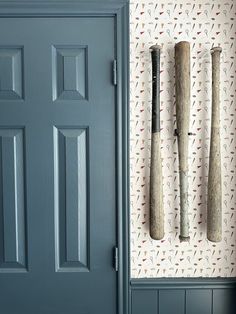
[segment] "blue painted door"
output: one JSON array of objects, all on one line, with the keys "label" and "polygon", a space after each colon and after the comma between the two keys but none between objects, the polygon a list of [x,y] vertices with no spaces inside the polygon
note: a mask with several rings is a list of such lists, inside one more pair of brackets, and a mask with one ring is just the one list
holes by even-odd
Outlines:
[{"label": "blue painted door", "polygon": [[116,313],[116,273],[113,267],[112,254],[116,241],[116,203],[115,158],[116,139],[115,132],[115,89],[112,83],[112,62],[115,54],[114,21],[112,17],[94,18],[9,18],[0,20],[0,314],[109,314]]}]

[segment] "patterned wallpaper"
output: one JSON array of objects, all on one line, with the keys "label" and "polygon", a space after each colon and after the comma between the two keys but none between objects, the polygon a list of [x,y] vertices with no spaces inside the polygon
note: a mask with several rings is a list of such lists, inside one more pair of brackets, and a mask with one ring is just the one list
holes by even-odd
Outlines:
[{"label": "patterned wallpaper", "polygon": [[[235,191],[236,179],[235,175],[236,161],[235,151],[236,145],[236,104],[235,99],[236,83],[235,79],[236,65],[236,43],[235,39],[236,31],[236,4],[234,0],[195,0],[152,0],[133,0],[131,4],[131,109],[131,149],[130,153],[131,161],[131,273],[132,277],[236,277],[236,271],[236,195]],[[175,43],[182,40],[187,40],[191,42],[192,63],[191,68],[192,85],[190,130],[196,134],[189,138],[189,184],[190,192],[189,199],[191,206],[190,215],[191,239],[190,243],[180,243],[178,238],[179,234],[179,192],[178,161],[176,137],[174,136],[175,120],[174,67],[174,47]],[[210,47],[222,45],[223,50],[221,64],[221,139],[222,161],[223,209],[223,239],[221,243],[216,244],[206,241],[206,206],[211,104],[211,66]],[[149,47],[155,43],[162,45],[163,51],[161,57],[161,138],[164,180],[165,238],[161,241],[152,241],[149,235],[149,194],[150,138],[151,96],[151,68]]]}]

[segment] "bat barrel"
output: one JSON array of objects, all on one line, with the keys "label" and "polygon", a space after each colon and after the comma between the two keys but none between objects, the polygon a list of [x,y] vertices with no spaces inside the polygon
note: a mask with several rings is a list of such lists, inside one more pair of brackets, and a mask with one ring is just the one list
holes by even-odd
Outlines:
[{"label": "bat barrel", "polygon": [[150,48],[151,52],[152,64],[152,126],[151,149],[151,154],[150,177],[150,236],[155,240],[161,240],[164,236],[164,220],[163,197],[163,185],[162,170],[161,151],[160,128],[160,62],[161,46],[155,45]]},{"label": "bat barrel", "polygon": [[215,47],[211,49],[212,63],[212,108],[211,127],[210,150],[209,162],[208,185],[207,214],[207,237],[209,241],[216,242],[220,242],[222,239],[222,194],[221,171],[221,159],[220,136],[220,55],[223,50],[219,47]]},{"label": "bat barrel", "polygon": [[175,45],[175,59],[176,101],[176,119],[177,127],[178,143],[179,165],[180,187],[180,241],[189,241],[189,221],[188,212],[189,208],[188,191],[188,140],[189,130],[190,108],[190,86],[191,82],[190,77],[190,43],[185,41],[181,41]]}]

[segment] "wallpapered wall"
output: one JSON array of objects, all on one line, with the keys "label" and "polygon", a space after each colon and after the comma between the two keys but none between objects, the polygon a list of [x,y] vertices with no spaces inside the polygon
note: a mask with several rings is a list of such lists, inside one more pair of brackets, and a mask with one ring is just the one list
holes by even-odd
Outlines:
[{"label": "wallpapered wall", "polygon": [[[236,232],[236,196],[235,189],[236,179],[235,175],[236,161],[235,153],[236,145],[236,104],[235,99],[236,83],[235,79],[236,59],[236,3],[232,0],[198,0],[194,1],[176,0],[133,0],[131,5],[131,168],[131,277],[213,277],[220,276],[232,277],[236,276]],[[175,43],[182,40],[187,40],[191,42],[192,63],[191,68],[192,85],[190,130],[196,135],[189,137],[189,166],[190,174],[189,183],[190,191],[189,200],[191,205],[190,210],[191,243],[180,243],[178,238],[179,234],[179,188],[177,143],[174,135],[175,123],[174,60],[174,47]],[[217,245],[206,241],[206,206],[211,104],[211,66],[210,47],[222,45],[223,50],[221,64],[221,133],[223,200],[223,241]],[[161,61],[161,132],[164,181],[165,237],[162,241],[152,241],[149,235],[149,200],[150,144],[151,90],[151,68],[149,47],[155,43],[163,46]]]}]

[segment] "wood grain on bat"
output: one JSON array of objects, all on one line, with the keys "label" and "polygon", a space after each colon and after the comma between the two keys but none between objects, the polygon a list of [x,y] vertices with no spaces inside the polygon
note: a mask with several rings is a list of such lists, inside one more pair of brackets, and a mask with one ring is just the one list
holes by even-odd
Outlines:
[{"label": "wood grain on bat", "polygon": [[177,133],[178,143],[179,165],[180,187],[180,241],[189,241],[189,216],[188,218],[189,210],[188,187],[188,137],[189,129],[190,107],[190,47],[190,42],[179,42],[175,47],[175,70],[176,92],[176,111]]},{"label": "wood grain on bat", "polygon": [[207,237],[209,241],[216,242],[220,242],[222,238],[222,203],[221,168],[221,159],[220,136],[220,55],[222,50],[219,46],[211,49],[212,61],[212,110],[211,127],[210,148],[209,163],[208,186],[208,192],[207,215]]}]

